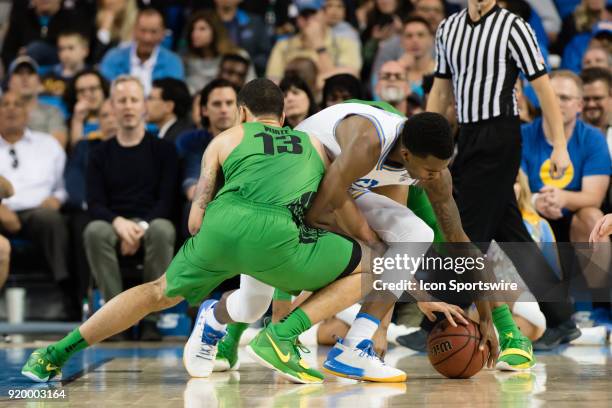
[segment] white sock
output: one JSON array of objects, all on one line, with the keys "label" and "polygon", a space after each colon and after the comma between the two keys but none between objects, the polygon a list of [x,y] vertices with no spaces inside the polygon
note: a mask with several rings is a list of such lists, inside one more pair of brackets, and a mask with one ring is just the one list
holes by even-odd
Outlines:
[{"label": "white sock", "polygon": [[216,331],[221,332],[225,332],[227,324],[220,323],[216,318],[214,314],[214,311],[218,304],[217,302],[213,307],[209,308],[205,313],[205,319],[206,325],[207,325]]},{"label": "white sock", "polygon": [[335,317],[344,322],[349,326],[351,326],[352,322],[355,322],[354,321],[360,310],[361,306],[360,304],[355,304],[337,313]]},{"label": "white sock", "polygon": [[359,313],[350,328],[344,343],[350,347],[356,347],[363,339],[371,339],[378,328],[380,324],[380,320],[366,313]]}]

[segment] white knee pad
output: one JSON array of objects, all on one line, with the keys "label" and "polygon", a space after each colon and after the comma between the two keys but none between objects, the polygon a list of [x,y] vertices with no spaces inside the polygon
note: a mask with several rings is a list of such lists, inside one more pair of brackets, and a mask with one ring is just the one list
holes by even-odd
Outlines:
[{"label": "white knee pad", "polygon": [[274,288],[255,279],[246,275],[241,275],[240,288],[229,295],[227,299],[227,311],[232,320],[236,322],[250,323],[254,323],[264,315],[270,306],[274,292]]},{"label": "white knee pad", "polygon": [[[546,319],[541,311],[537,302],[529,292],[524,292],[514,304],[512,309],[512,313],[522,317],[540,329],[545,330],[546,328]],[[524,300],[528,298],[533,298],[533,300],[527,301]]]}]

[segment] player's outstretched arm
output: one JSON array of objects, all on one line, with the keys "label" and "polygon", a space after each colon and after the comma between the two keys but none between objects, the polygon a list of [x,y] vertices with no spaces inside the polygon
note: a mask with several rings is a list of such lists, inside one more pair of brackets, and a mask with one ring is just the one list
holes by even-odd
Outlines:
[{"label": "player's outstretched arm", "polygon": [[[470,242],[462,227],[460,216],[456,203],[452,195],[452,178],[449,170],[445,169],[439,178],[423,185],[427,193],[441,228],[446,238],[449,242]],[[479,348],[484,349],[485,343],[488,343],[491,351],[487,365],[492,368],[497,359],[498,351],[498,340],[493,328],[490,302],[476,300],[475,303],[479,312],[481,337]],[[492,276],[486,267],[480,280],[488,281],[492,281]],[[475,247],[471,248],[466,248],[470,256],[474,257],[480,255],[480,251]]]},{"label": "player's outstretched arm", "polygon": [[423,184],[435,213],[438,222],[446,238],[450,242],[470,242],[462,227],[460,216],[456,203],[452,195],[452,178],[448,169],[444,169],[438,179]]},{"label": "player's outstretched arm", "polygon": [[217,187],[217,177],[221,164],[219,158],[219,152],[221,144],[221,139],[214,138],[208,146],[203,155],[202,160],[200,176],[197,184],[193,202],[191,206],[188,222],[188,228],[191,235],[195,235],[199,230],[205,213],[205,209],[216,193]]}]

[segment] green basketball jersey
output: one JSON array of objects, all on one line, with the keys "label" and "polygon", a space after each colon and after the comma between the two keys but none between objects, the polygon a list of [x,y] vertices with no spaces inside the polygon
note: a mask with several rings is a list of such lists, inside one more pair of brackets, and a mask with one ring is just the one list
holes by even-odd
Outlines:
[{"label": "green basketball jersey", "polygon": [[233,192],[250,201],[263,204],[285,206],[300,218],[312,200],[325,171],[323,162],[306,133],[294,130],[288,127],[274,127],[255,122],[243,124],[244,136],[240,144],[229,154],[222,167],[225,180],[225,184],[216,196],[218,198],[229,192]]}]

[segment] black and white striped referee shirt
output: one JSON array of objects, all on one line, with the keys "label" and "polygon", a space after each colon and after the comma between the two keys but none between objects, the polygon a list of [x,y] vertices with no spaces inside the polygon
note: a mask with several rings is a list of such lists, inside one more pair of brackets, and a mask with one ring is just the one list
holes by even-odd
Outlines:
[{"label": "black and white striped referee shirt", "polygon": [[472,21],[466,9],[452,15],[440,24],[436,36],[437,65],[435,76],[442,78],[451,79],[455,96],[458,119],[460,123],[473,123],[501,116],[518,116],[518,109],[514,89],[519,70],[531,81],[545,74],[547,70],[535,36],[531,28],[523,19],[496,5],[476,23]]}]

